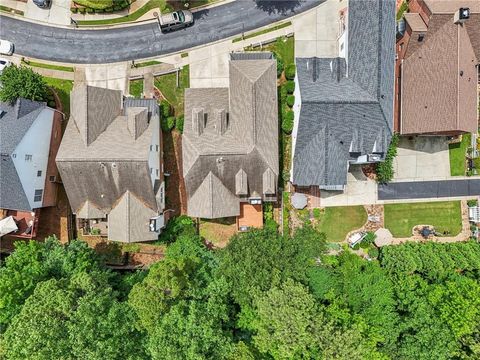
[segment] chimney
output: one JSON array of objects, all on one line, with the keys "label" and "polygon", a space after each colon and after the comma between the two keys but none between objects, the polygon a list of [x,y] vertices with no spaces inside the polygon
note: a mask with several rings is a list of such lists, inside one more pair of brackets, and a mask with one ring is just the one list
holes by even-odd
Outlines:
[{"label": "chimney", "polygon": [[203,108],[193,108],[192,111],[192,128],[194,132],[197,136],[201,135],[203,132],[205,127],[204,114]]},{"label": "chimney", "polygon": [[469,19],[470,15],[470,9],[468,8],[460,8],[454,15],[454,23],[457,24],[462,24],[467,20]]},{"label": "chimney", "polygon": [[227,117],[228,119],[228,115],[225,110],[226,109],[215,109],[215,124],[216,130],[218,134],[222,135],[227,131],[228,127],[228,122]]}]

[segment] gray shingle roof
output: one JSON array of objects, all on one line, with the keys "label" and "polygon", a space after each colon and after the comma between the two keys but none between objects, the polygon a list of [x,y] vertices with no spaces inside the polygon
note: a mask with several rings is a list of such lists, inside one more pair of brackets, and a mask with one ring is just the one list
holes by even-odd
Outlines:
[{"label": "gray shingle roof", "polygon": [[296,58],[301,98],[301,108],[295,148],[293,171],[293,183],[302,186],[316,185],[323,186],[334,186],[345,185],[349,162],[360,155],[371,154],[374,149],[383,156],[393,130],[393,107],[395,39],[395,0],[350,0],[348,12],[348,51],[347,60],[339,58]]},{"label": "gray shingle roof", "polygon": [[2,113],[0,116],[0,151],[1,155],[0,172],[0,208],[16,210],[31,210],[30,206],[14,164],[11,158],[11,155],[42,110],[46,108],[47,104],[24,99],[19,99],[12,105],[0,101],[0,110]]},{"label": "gray shingle roof", "polygon": [[[72,209],[79,217],[87,213],[83,208],[85,203],[94,204],[97,208],[95,212],[109,214],[119,201],[125,197],[126,191],[137,200],[126,202],[136,208],[128,209],[129,226],[135,229],[142,227],[149,221],[142,216],[146,214],[157,214],[159,210],[151,179],[148,161],[151,141],[154,131],[159,131],[158,107],[156,100],[124,99],[118,91],[88,87],[88,93],[101,93],[104,101],[112,101],[103,108],[93,100],[96,115],[89,118],[85,131],[79,129],[77,122],[71,119],[67,126],[56,160]],[[109,228],[113,227],[114,240],[129,241],[130,237],[123,239],[118,238],[119,233],[126,234],[124,220],[119,216],[109,220]],[[90,109],[75,105],[76,100],[83,102],[84,89],[75,90],[72,94],[81,94],[80,98],[72,97],[72,111],[73,119],[77,119],[74,112],[76,108],[83,112]],[[92,141],[85,142],[84,133],[90,134],[90,126],[96,129]],[[120,105],[119,111],[113,104],[118,101]],[[138,210],[138,203],[142,204],[143,210]],[[118,223],[112,219],[121,219]],[[138,240],[150,240],[145,238]]]},{"label": "gray shingle roof", "polygon": [[[244,55],[233,54],[229,64],[230,88],[185,89],[185,117],[184,134],[182,142],[183,158],[183,167],[188,199],[188,212],[190,216],[217,218],[239,214],[239,198],[235,195],[240,187],[243,197],[255,193],[264,194],[263,173],[270,168],[276,185],[279,170],[278,157],[278,121],[277,110],[276,65],[270,54],[249,53]],[[213,201],[204,182],[207,177],[218,180],[230,195],[224,194],[225,202],[215,203],[215,211],[206,211],[203,207]],[[236,185],[236,178],[247,182]],[[246,175],[237,176],[241,169]],[[272,191],[270,183],[267,191]]]}]

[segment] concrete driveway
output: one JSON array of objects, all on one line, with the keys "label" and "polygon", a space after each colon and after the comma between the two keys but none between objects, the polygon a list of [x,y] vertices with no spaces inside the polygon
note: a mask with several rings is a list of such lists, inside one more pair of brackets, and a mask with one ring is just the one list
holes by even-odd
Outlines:
[{"label": "concrete driveway", "polygon": [[292,22],[295,34],[295,57],[335,57],[339,55],[338,46],[338,39],[340,24],[340,20],[339,11],[347,6],[346,2],[341,0],[328,0],[315,8],[293,19]]},{"label": "concrete driveway", "polygon": [[29,19],[54,25],[70,25],[70,17],[71,13],[70,10],[71,0],[52,0],[51,8],[47,9],[43,9],[34,4],[32,0],[28,0],[25,11],[24,16]]},{"label": "concrete driveway", "polygon": [[324,207],[339,206],[345,206],[360,205],[373,204],[377,203],[377,183],[374,181],[367,178],[363,173],[360,165],[351,165],[347,177],[347,184],[344,192],[338,191],[332,191],[320,190],[320,206]]},{"label": "concrete driveway", "polygon": [[417,181],[442,180],[450,178],[449,152],[446,137],[401,137],[399,143],[397,155],[394,161],[394,181]]}]

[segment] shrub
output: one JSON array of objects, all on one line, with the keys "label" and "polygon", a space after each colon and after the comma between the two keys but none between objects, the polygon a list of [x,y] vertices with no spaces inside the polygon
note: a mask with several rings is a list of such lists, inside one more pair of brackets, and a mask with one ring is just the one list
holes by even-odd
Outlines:
[{"label": "shrub", "polygon": [[266,230],[277,231],[278,224],[272,219],[267,219],[265,222],[264,227]]},{"label": "shrub", "polygon": [[276,55],[275,56],[277,63],[277,76],[278,78],[281,77],[283,71],[285,66],[284,67],[284,63],[282,59]]},{"label": "shrub", "polygon": [[313,211],[313,217],[318,220],[319,218],[320,220],[321,214],[321,210],[318,208],[314,208]]},{"label": "shrub", "polygon": [[467,200],[467,204],[469,207],[473,207],[478,205],[478,201],[475,199],[469,199],[471,200]]},{"label": "shrub", "polygon": [[294,114],[292,110],[287,110],[289,111],[286,111],[283,117],[282,124],[282,129],[286,134],[290,134],[292,132],[294,123]]},{"label": "shrub", "polygon": [[108,13],[113,12],[113,7],[110,7],[105,9],[103,10]]},{"label": "shrub", "polygon": [[105,11],[102,9],[94,9],[95,11],[95,13],[102,13]]},{"label": "shrub", "polygon": [[289,80],[285,83],[285,87],[288,94],[293,94],[293,93],[295,89],[295,82],[293,80]]},{"label": "shrub", "polygon": [[72,7],[71,10],[72,13],[77,13],[78,12],[78,8],[74,7]]},{"label": "shrub", "polygon": [[95,11],[95,9],[91,8],[87,8],[86,11],[88,14],[93,14]]},{"label": "shrub", "polygon": [[296,68],[295,64],[288,64],[286,67],[285,71],[285,75],[288,80],[292,80],[295,78]]},{"label": "shrub", "polygon": [[176,118],[175,126],[177,130],[181,133],[183,133],[184,123],[184,115],[181,115]]},{"label": "shrub", "polygon": [[370,258],[377,258],[379,256],[379,252],[378,248],[374,247],[370,247],[368,251],[368,256],[369,254]]},{"label": "shrub", "polygon": [[86,8],[79,8],[78,11],[79,13],[84,14],[86,13]]},{"label": "shrub", "polygon": [[56,108],[56,104],[55,101],[51,100],[49,101],[48,101],[47,105],[52,108]]},{"label": "shrub", "polygon": [[373,232],[369,231],[366,235],[362,242],[368,244],[368,245],[373,244],[377,236]]},{"label": "shrub", "polygon": [[293,95],[288,95],[286,99],[286,102],[287,104],[290,108],[293,107],[293,106],[295,102],[295,96]]},{"label": "shrub", "polygon": [[279,95],[280,101],[283,105],[286,101],[286,99],[288,95],[287,90],[285,86],[281,86],[279,89],[280,94]]},{"label": "shrub", "polygon": [[43,77],[29,68],[24,66],[17,66],[14,64],[5,68],[0,75],[0,81],[3,85],[0,89],[0,100],[6,102],[14,103],[20,97],[35,101],[46,101],[48,98],[48,88]]},{"label": "shrub", "polygon": [[[114,3],[114,0],[74,0],[74,3],[81,5],[87,8],[96,9],[104,9],[110,7],[112,7]],[[116,0],[115,3],[117,2]]]},{"label": "shrub", "polygon": [[160,103],[161,114],[162,118],[167,118],[172,114],[171,111],[171,107],[168,101],[164,100],[163,99]]},{"label": "shrub", "polygon": [[174,128],[175,124],[175,117],[171,116],[162,118],[162,122],[161,126],[163,131],[170,131]]},{"label": "shrub", "polygon": [[397,153],[397,149],[399,138],[399,134],[394,134],[392,137],[391,142],[387,151],[384,162],[378,162],[376,168],[377,178],[377,182],[382,183],[387,183],[392,180],[394,174],[393,165],[393,161]]}]

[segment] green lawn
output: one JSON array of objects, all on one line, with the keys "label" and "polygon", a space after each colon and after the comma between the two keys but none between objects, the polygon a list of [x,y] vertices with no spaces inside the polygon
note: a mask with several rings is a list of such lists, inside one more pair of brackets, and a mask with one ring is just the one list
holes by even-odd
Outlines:
[{"label": "green lawn", "polygon": [[154,82],[155,86],[159,89],[173,107],[174,109],[174,115],[178,116],[184,113],[184,89],[189,87],[189,66],[187,65],[182,68],[179,72],[179,87],[177,87],[177,76],[176,72],[156,77]]},{"label": "green lawn", "polygon": [[59,96],[62,103],[64,112],[68,120],[70,113],[70,93],[73,87],[73,81],[69,80],[65,80],[53,78],[45,77],[44,78],[48,86],[53,87]]},{"label": "green lawn", "polygon": [[450,202],[433,202],[419,203],[397,204],[388,204],[384,206],[384,215],[385,227],[390,230],[394,237],[408,237],[412,235],[412,228],[417,225],[433,225],[438,233],[442,233],[447,230],[450,236],[454,236],[461,232],[462,227],[461,206],[460,201],[454,201]]},{"label": "green lawn", "polygon": [[56,70],[68,72],[74,72],[74,68],[72,67],[57,65],[45,63],[41,63],[32,61],[22,61],[22,64],[28,65],[29,66],[42,68]]},{"label": "green lawn", "polygon": [[148,61],[137,63],[135,63],[135,67],[144,67],[156,65],[161,64],[161,62],[153,60],[149,61]]},{"label": "green lawn", "polygon": [[172,11],[171,5],[167,4],[166,0],[151,0],[142,7],[136,11],[126,16],[121,17],[112,19],[87,20],[83,21],[78,21],[78,25],[84,25],[88,26],[93,25],[107,25],[135,21],[148,12],[153,9],[160,9],[161,12],[164,13]]},{"label": "green lawn", "polygon": [[345,240],[347,233],[353,230],[361,228],[367,221],[367,214],[363,206],[347,206],[345,207],[331,207],[325,208],[321,215],[317,226],[318,230],[325,233],[327,241],[334,242],[339,242]]},{"label": "green lawn", "polygon": [[291,25],[291,22],[285,22],[269,28],[259,31],[251,33],[248,34],[243,37],[238,37],[233,39],[232,41],[233,43],[258,36],[263,34],[281,29],[287,27]]},{"label": "green lawn", "polygon": [[280,37],[274,42],[270,44],[266,45],[261,48],[257,46],[258,47],[248,47],[244,49],[247,51],[270,51],[275,53],[279,57],[280,57],[285,65],[294,63],[294,37],[290,37],[286,38],[284,37]]},{"label": "green lawn", "polygon": [[141,95],[143,91],[143,79],[139,79],[135,80],[131,80],[130,83],[130,88],[129,93],[136,98],[141,98]]},{"label": "green lawn", "polygon": [[471,141],[471,134],[463,134],[461,143],[450,144],[449,149],[450,171],[452,176],[464,176],[466,172],[466,155],[467,149],[470,145]]}]

